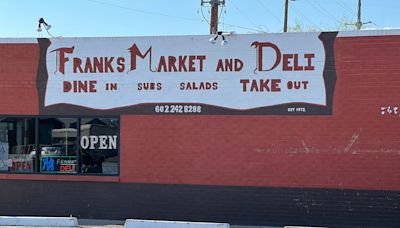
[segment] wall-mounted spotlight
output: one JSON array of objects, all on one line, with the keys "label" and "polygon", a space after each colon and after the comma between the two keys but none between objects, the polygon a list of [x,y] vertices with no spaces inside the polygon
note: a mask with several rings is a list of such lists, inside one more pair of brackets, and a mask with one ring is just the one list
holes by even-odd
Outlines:
[{"label": "wall-mounted spotlight", "polygon": [[218,31],[217,34],[213,35],[215,36],[209,39],[209,40],[212,44],[216,44],[215,43],[219,36],[221,36],[222,39],[221,44],[222,45],[226,45],[228,42],[225,37],[226,36],[230,35],[233,33],[231,32],[226,32]]},{"label": "wall-mounted spotlight", "polygon": [[43,18],[41,18],[40,17],[38,26],[37,31],[39,32],[43,31],[42,30],[41,26],[43,25],[43,27],[47,30],[49,30],[51,27],[51,25],[47,24]]}]

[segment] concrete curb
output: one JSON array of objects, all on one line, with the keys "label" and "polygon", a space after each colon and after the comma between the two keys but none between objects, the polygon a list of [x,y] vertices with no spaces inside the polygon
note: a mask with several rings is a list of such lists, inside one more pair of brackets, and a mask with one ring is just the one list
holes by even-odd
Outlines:
[{"label": "concrete curb", "polygon": [[127,219],[124,226],[126,228],[229,228],[230,226],[229,224],[225,223],[214,223],[192,222],[170,221],[150,220],[128,219]]},{"label": "concrete curb", "polygon": [[73,217],[44,217],[22,216],[0,216],[0,226],[31,226],[52,227],[77,227],[78,223],[77,218]]}]

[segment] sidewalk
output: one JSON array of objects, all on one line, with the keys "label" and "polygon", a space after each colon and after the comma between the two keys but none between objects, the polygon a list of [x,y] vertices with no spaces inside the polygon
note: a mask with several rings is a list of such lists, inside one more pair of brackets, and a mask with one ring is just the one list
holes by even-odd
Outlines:
[{"label": "sidewalk", "polygon": [[[80,227],[89,228],[105,228],[120,228],[124,226],[125,220],[105,220],[85,219],[78,219],[78,223]],[[230,228],[283,228],[281,227],[259,226],[246,226],[230,225]]]},{"label": "sidewalk", "polygon": [[99,227],[108,228],[119,228],[124,227],[125,220],[107,220],[89,219],[78,219],[78,223],[80,227],[89,228],[95,228]]},{"label": "sidewalk", "polygon": [[[87,228],[123,228],[124,226],[125,220],[110,220],[90,219],[78,219],[78,227]],[[35,226],[0,226],[0,228],[53,228],[55,227]],[[281,228],[283,227],[278,227],[258,226],[246,226],[230,225],[230,228]]]}]

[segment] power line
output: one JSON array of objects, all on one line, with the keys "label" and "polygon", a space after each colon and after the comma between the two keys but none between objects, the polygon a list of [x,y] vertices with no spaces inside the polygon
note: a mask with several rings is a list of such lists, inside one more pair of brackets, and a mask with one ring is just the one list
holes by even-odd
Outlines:
[{"label": "power line", "polygon": [[[344,2],[350,2],[348,1],[342,2],[344,1],[338,0],[315,0],[313,1],[323,2],[329,4],[335,4],[340,5],[345,9],[352,12],[353,14],[353,9],[352,11],[350,6],[349,8],[348,5]],[[372,7],[376,7],[393,8],[400,8],[400,5],[390,4],[384,4],[380,3],[379,4],[377,0],[376,2],[378,3],[367,3],[369,4],[367,6]]]},{"label": "power line", "polygon": [[206,21],[210,26],[210,22],[205,16],[203,10],[203,6],[201,6],[200,9],[201,14],[204,21]]},{"label": "power line", "polygon": [[[196,19],[171,15],[157,12],[149,11],[142,10],[128,7],[126,7],[110,3],[97,0],[85,0],[87,1],[95,3],[100,4],[111,6],[117,8],[123,9],[125,10],[137,12],[150,15],[154,15],[172,18],[179,19],[187,21],[198,22],[196,23],[201,23],[203,22]],[[225,25],[232,27],[243,29],[256,32],[264,32],[264,31],[247,27],[233,24],[225,23]],[[208,23],[210,22],[205,21]]]},{"label": "power line", "polygon": [[322,30],[320,27],[313,22],[307,17],[293,4],[292,5],[293,7],[296,11],[298,13],[306,20],[320,30]]},{"label": "power line", "polygon": [[254,27],[258,27],[246,14],[242,12],[239,8],[234,2],[233,0],[229,0],[229,1],[239,13],[251,23]]},{"label": "power line", "polygon": [[260,33],[265,33],[265,31],[257,29],[250,28],[242,26],[232,24],[226,23],[224,24],[230,27],[234,27],[247,30]]},{"label": "power line", "polygon": [[354,15],[354,11],[344,3],[340,0],[335,0],[337,1],[333,1],[335,2],[341,7],[346,10],[352,15]]},{"label": "power line", "polygon": [[267,11],[274,19],[280,23],[283,23],[283,21],[271,11],[259,0],[256,1],[261,5],[261,7]]},{"label": "power line", "polygon": [[[225,24],[226,10],[225,5],[221,10],[220,18],[222,18],[222,27],[223,27],[222,31],[225,31]],[[222,17],[222,12],[224,12],[223,16]]]},{"label": "power line", "polygon": [[141,10],[142,9],[137,9],[129,7],[126,7],[110,3],[97,0],[85,0],[87,1],[96,3],[110,6],[122,9],[136,12],[144,14],[160,16],[172,18],[184,20],[188,21],[199,22],[198,20],[191,18],[184,17],[173,15],[166,14],[157,12]]},{"label": "power line", "polygon": [[[223,28],[226,25],[230,27],[243,29],[246,30],[261,33],[266,31],[258,30],[260,29],[255,29],[239,25],[232,24],[228,23],[225,22],[225,17],[223,17]],[[204,21],[206,21],[206,23],[210,24],[209,20],[205,17],[202,6],[200,9],[200,11]],[[226,7],[223,8],[225,12],[225,9]],[[222,9],[220,14],[221,15],[222,13]]]},{"label": "power line", "polygon": [[[210,23],[210,21],[206,18],[204,14],[203,9],[204,6],[201,6],[200,9],[201,14],[204,21],[206,21],[209,25]],[[222,6],[219,14],[219,18],[223,18],[221,17],[223,12],[225,12],[226,15],[226,13],[225,6]]]},{"label": "power line", "polygon": [[[225,22],[226,10],[224,7],[222,10],[221,8],[221,13],[220,17],[222,21],[222,31],[225,31]],[[223,16],[222,17],[222,12],[224,12]]]},{"label": "power line", "polygon": [[334,17],[336,16],[334,16],[328,11],[323,8],[318,2],[314,2],[311,0],[309,0],[310,5],[322,14],[326,16],[330,19],[336,23],[340,21]]},{"label": "power line", "polygon": [[[209,4],[211,8],[210,19],[209,23],[210,27],[210,34],[217,34],[219,31],[218,27],[220,23],[219,20],[220,19],[225,6],[225,0],[201,0],[201,5],[202,15],[205,20],[204,14],[202,9],[205,4]],[[219,15],[218,12],[218,11],[220,11]]]}]

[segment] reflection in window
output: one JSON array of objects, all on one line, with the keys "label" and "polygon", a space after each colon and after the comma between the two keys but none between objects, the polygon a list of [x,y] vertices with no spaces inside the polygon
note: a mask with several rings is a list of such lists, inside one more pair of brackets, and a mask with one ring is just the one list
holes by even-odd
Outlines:
[{"label": "reflection in window", "polygon": [[39,141],[40,155],[39,153],[40,161],[40,171],[43,173],[76,173],[77,171],[77,138],[77,119],[73,118],[41,118],[39,121]]},{"label": "reflection in window", "polygon": [[0,172],[33,172],[67,174],[82,173],[94,174],[115,175],[119,175],[119,118],[74,118],[38,117],[34,118],[22,117],[0,117]]},{"label": "reflection in window", "polygon": [[118,129],[119,123],[117,118],[82,118],[81,121],[80,144],[82,151],[82,173],[93,173],[114,174],[118,174],[119,157],[118,156]]},{"label": "reflection in window", "polygon": [[34,172],[35,146],[35,120],[32,118],[15,118],[10,117],[6,118],[0,118],[0,171],[21,172]]}]

